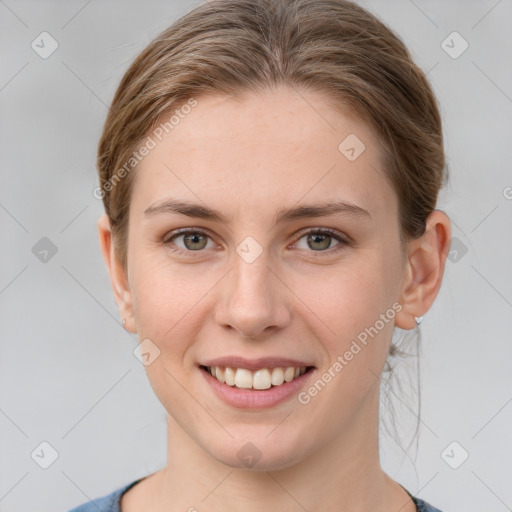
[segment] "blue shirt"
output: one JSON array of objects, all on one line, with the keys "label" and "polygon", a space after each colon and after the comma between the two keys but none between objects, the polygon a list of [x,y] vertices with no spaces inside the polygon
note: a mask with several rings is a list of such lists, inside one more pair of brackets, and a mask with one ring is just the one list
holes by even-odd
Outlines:
[{"label": "blue shirt", "polygon": [[[133,482],[118,489],[112,493],[81,505],[67,512],[121,512],[120,507],[121,498],[124,493],[144,478],[142,478]],[[418,512],[441,512],[441,511],[422,500],[413,496],[404,488],[407,493],[415,504]]]}]

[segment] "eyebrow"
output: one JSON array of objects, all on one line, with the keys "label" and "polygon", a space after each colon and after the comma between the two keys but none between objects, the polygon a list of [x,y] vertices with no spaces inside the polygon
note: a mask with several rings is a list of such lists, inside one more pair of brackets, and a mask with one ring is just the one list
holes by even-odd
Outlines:
[{"label": "eyebrow", "polygon": [[[275,225],[285,222],[306,218],[311,218],[332,215],[339,213],[357,217],[365,217],[371,219],[371,214],[366,210],[352,203],[344,201],[310,205],[303,205],[287,209],[282,209],[277,212],[274,217],[274,221]],[[144,215],[151,216],[164,213],[169,214],[181,214],[189,217],[198,218],[220,222],[226,224],[230,224],[231,218],[212,208],[202,205],[186,201],[178,200],[170,198],[154,204],[143,211]]]}]

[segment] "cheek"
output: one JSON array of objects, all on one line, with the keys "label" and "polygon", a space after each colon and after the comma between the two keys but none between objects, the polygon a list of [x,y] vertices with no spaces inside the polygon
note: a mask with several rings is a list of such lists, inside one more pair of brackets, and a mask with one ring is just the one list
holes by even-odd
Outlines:
[{"label": "cheek", "polygon": [[188,345],[192,343],[201,327],[200,322],[195,320],[200,316],[205,314],[201,307],[210,292],[221,277],[214,272],[204,272],[195,265],[180,265],[174,264],[163,254],[151,254],[141,254],[139,258],[133,258],[135,274],[134,284],[132,288],[134,313],[140,339],[148,338],[154,340],[159,346],[163,355],[180,359]]},{"label": "cheek", "polygon": [[302,277],[298,284],[301,290],[297,295],[305,297],[304,303],[323,321],[326,331],[340,340],[348,340],[355,336],[366,327],[373,324],[391,305],[388,301],[390,295],[386,288],[389,284],[383,263],[375,254],[365,256],[357,256],[357,263],[345,262],[328,274],[313,276]]},{"label": "cheek", "polygon": [[136,278],[132,287],[134,312],[139,340],[149,339],[155,343],[160,351],[158,357],[145,368],[149,381],[155,394],[168,412],[179,417],[179,410],[191,409],[182,387],[190,376],[186,373],[191,371],[184,362],[188,352],[199,332],[199,323],[193,319],[200,313],[200,300],[211,287],[200,277],[193,278],[186,272],[181,272],[161,258],[142,256],[139,260],[133,259]]},{"label": "cheek", "polygon": [[[325,383],[325,391],[317,392],[315,388],[322,389],[324,385],[312,382],[310,388],[305,390],[311,398],[309,414],[315,417],[315,424],[310,427],[316,429],[318,425],[332,425],[332,434],[336,433],[337,425],[344,425],[370,395],[375,398],[374,392],[389,352],[389,346],[393,332],[395,311],[389,290],[385,288],[390,285],[390,277],[385,270],[385,261],[381,258],[366,258],[364,264],[348,268],[344,271],[339,271],[335,280],[331,280],[331,286],[322,286],[311,292],[306,303],[318,316],[322,321],[315,324],[321,326],[328,325],[329,329],[322,327],[316,328],[321,343],[327,352],[329,361],[319,372],[318,379]],[[319,398],[313,398],[318,394]]]},{"label": "cheek", "polygon": [[307,299],[303,301],[313,313],[305,311],[309,318],[318,317],[313,327],[327,353],[331,366],[338,360],[343,367],[331,370],[340,378],[332,379],[338,381],[333,387],[341,386],[339,391],[345,400],[352,400],[364,393],[380,373],[387,358],[394,326],[396,311],[393,306],[397,299],[397,279],[399,267],[390,254],[394,251],[370,250],[364,254],[360,253],[351,261],[347,261],[325,279],[318,275],[317,286],[308,286],[309,278],[300,280],[303,294],[307,293]]},{"label": "cheek", "polygon": [[186,285],[180,273],[171,271],[169,265],[160,259],[147,257],[141,256],[132,260],[134,265],[134,283],[132,287],[133,305],[139,336],[161,341],[176,322],[185,315],[190,306],[188,304],[193,298],[193,287]]}]

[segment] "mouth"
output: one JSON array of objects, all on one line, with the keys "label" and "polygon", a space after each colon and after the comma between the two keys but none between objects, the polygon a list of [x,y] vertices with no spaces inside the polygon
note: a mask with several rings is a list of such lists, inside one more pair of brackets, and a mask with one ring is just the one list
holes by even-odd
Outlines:
[{"label": "mouth", "polygon": [[207,373],[219,382],[233,388],[256,391],[261,391],[280,387],[297,379],[301,376],[314,370],[315,366],[288,366],[268,368],[264,367],[252,370],[247,368],[223,366],[210,366],[200,365],[199,368],[203,371]]}]

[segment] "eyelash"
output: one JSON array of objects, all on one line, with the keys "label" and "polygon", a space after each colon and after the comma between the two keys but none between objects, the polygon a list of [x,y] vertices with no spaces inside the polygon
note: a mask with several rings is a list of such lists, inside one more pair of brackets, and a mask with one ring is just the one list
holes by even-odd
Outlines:
[{"label": "eyelash", "polygon": [[[350,240],[344,237],[336,231],[328,228],[315,228],[302,231],[294,243],[297,242],[305,236],[310,234],[321,235],[326,235],[333,238],[340,243],[333,248],[330,248],[325,250],[317,251],[311,250],[307,252],[313,253],[317,257],[323,254],[331,254],[351,245]],[[169,233],[169,235],[164,238],[163,242],[165,246],[174,245],[172,241],[181,236],[191,234],[196,234],[203,235],[211,239],[210,235],[206,232],[199,229],[191,228],[186,228],[184,229]],[[195,253],[200,253],[205,250],[199,250],[195,251],[183,249],[175,246],[172,250],[172,252],[184,253],[188,255]]]}]

